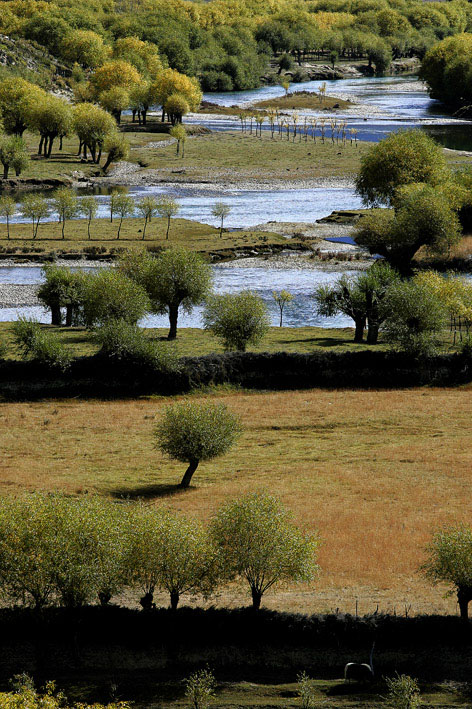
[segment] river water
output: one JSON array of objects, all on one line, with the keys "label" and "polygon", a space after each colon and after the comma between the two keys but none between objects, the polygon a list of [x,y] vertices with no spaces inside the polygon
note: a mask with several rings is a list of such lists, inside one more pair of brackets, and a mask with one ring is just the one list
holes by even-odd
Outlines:
[{"label": "river water", "polygon": [[[437,102],[430,99],[423,85],[413,77],[396,77],[349,79],[323,82],[315,81],[294,85],[291,90],[318,91],[321,82],[327,84],[327,93],[358,102],[361,108],[352,107],[345,113],[349,126],[358,128],[360,139],[378,141],[388,133],[401,128],[420,127],[432,133],[448,147],[459,149],[472,149],[472,123],[451,118]],[[129,187],[129,193],[138,197],[144,194],[171,194],[180,200],[180,217],[217,225],[210,213],[214,202],[222,199],[230,205],[231,211],[225,226],[247,228],[269,221],[312,222],[336,209],[354,209],[362,206],[359,197],[349,188],[330,188],[269,190],[230,190],[225,192],[188,186]],[[296,297],[293,305],[287,309],[285,321],[288,326],[316,325],[331,326],[352,325],[351,321],[343,316],[327,319],[316,316],[314,312],[312,294],[316,284],[332,282],[341,276],[340,272],[324,272],[307,269],[285,269],[226,267],[215,266],[215,287],[218,292],[228,292],[251,288],[260,294],[270,307],[273,323],[277,324],[277,312],[271,296],[272,290],[286,288]],[[225,106],[243,106],[249,102],[282,95],[284,91],[280,86],[269,86],[251,91],[204,95],[206,100]],[[38,283],[41,276],[39,268],[14,267],[0,269],[0,283]],[[16,319],[18,311],[47,321],[48,316],[40,307],[24,309],[0,309],[0,320]],[[193,118],[216,129],[235,129],[238,119],[210,120]],[[201,311],[197,307],[192,314],[181,318],[181,326],[200,326]],[[109,198],[106,194],[96,195],[99,202],[99,217],[107,214]],[[168,323],[164,317],[153,317],[145,321],[145,325],[164,326]],[[23,221],[19,212],[13,221]]]}]

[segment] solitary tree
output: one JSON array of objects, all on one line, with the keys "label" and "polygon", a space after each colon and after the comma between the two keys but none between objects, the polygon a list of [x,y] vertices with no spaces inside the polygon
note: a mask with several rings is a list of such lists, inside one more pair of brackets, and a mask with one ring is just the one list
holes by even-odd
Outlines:
[{"label": "solitary tree", "polygon": [[212,215],[216,218],[220,219],[220,238],[222,238],[224,223],[225,218],[229,215],[231,211],[231,207],[227,204],[222,202],[216,202],[212,209]]},{"label": "solitary tree", "polygon": [[119,224],[116,238],[119,240],[122,226],[123,219],[133,216],[135,209],[135,202],[134,198],[130,195],[124,193],[120,193],[114,198],[113,206],[114,214],[118,215],[119,219]]},{"label": "solitary tree", "polygon": [[290,513],[277,498],[264,493],[252,493],[223,505],[217,513],[211,525],[211,533],[220,553],[222,566],[229,578],[242,578],[249,584],[254,610],[260,609],[262,595],[272,587],[287,582],[309,582],[317,575],[318,568],[315,560],[318,543],[316,538],[301,531],[294,523]]},{"label": "solitary tree", "polygon": [[172,217],[178,214],[180,208],[178,203],[175,199],[166,196],[158,197],[157,204],[157,211],[160,217],[167,219],[166,241],[169,238],[170,222]]},{"label": "solitary tree", "polygon": [[240,426],[238,418],[222,404],[203,404],[187,402],[167,407],[162,418],[155,428],[156,446],[164,453],[177,460],[187,463],[188,467],[180,483],[180,487],[185,488],[189,487],[192,478],[200,462],[218,457],[226,453],[236,441],[240,433]]},{"label": "solitary tree", "polygon": [[86,196],[81,199],[79,203],[79,210],[82,215],[87,219],[87,229],[88,239],[91,240],[91,233],[90,229],[92,220],[94,219],[98,211],[98,203],[96,199],[92,196]]},{"label": "solitary tree", "polygon": [[283,313],[286,305],[292,302],[294,298],[292,294],[285,290],[279,291],[281,292],[273,291],[272,294],[275,302],[279,308],[280,316],[279,326],[282,327],[283,323]]},{"label": "solitary tree", "polygon": [[153,313],[168,313],[170,326],[168,339],[173,341],[177,336],[178,317],[180,308],[189,314],[194,306],[202,302],[210,292],[212,284],[212,271],[210,266],[204,261],[200,255],[181,248],[176,248],[165,251],[156,257],[146,253],[129,256],[122,260],[120,267],[123,272],[143,286],[149,296]]},{"label": "solitary tree", "polygon": [[472,529],[465,525],[445,527],[435,533],[432,540],[426,549],[427,559],[421,568],[423,572],[434,584],[441,583],[446,583],[452,586],[451,593],[456,592],[461,618],[464,622],[468,622],[468,609],[469,603],[472,599]]},{"label": "solitary tree", "polygon": [[10,239],[10,218],[15,215],[16,207],[16,203],[14,199],[6,195],[0,196],[0,215],[6,219],[7,235],[7,239]]},{"label": "solitary tree", "polygon": [[411,183],[426,183],[434,186],[443,181],[447,175],[445,158],[441,147],[425,133],[419,130],[411,130],[391,134],[386,138],[370,148],[368,152],[362,157],[360,169],[356,179],[356,189],[366,204],[373,206],[393,203],[398,188]]},{"label": "solitary tree", "polygon": [[52,204],[58,215],[61,226],[62,239],[65,239],[65,227],[66,221],[73,218],[78,215],[79,207],[77,197],[74,190],[65,187],[57,190],[54,194],[52,200]]},{"label": "solitary tree", "polygon": [[39,226],[41,219],[46,218],[50,213],[50,208],[46,199],[41,195],[31,193],[33,194],[28,194],[22,199],[21,208],[22,215],[26,218],[31,219],[32,223],[32,236],[34,240],[37,235]]},{"label": "solitary tree", "polygon": [[247,290],[234,294],[213,295],[208,298],[204,309],[203,318],[204,328],[210,331],[222,340],[226,350],[238,350],[244,352],[249,344],[257,344],[269,330],[270,322],[267,308],[264,302],[256,293]]},{"label": "solitary tree", "polygon": [[182,158],[184,158],[185,152],[185,144],[187,136],[186,129],[181,125],[175,125],[170,129],[169,134],[172,137],[177,140],[176,154],[178,157],[181,152]]},{"label": "solitary tree", "polygon": [[151,196],[145,196],[137,202],[136,208],[144,220],[142,239],[145,239],[146,228],[148,223],[157,214],[157,202],[155,198]]}]

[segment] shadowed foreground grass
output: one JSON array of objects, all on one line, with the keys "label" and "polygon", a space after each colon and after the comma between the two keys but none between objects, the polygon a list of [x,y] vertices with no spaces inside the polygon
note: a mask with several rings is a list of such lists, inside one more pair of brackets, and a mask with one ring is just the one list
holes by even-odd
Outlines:
[{"label": "shadowed foreground grass", "polygon": [[[226,498],[264,488],[280,496],[293,510],[297,521],[309,530],[319,529],[323,544],[320,553],[321,577],[313,587],[286,588],[263,597],[266,607],[311,613],[339,608],[354,613],[357,599],[359,614],[382,610],[403,613],[456,611],[455,598],[443,599],[443,590],[431,588],[416,571],[432,529],[445,522],[470,521],[472,512],[471,477],[470,421],[472,416],[471,386],[453,389],[421,389],[378,391],[308,391],[255,393],[221,390],[192,394],[193,399],[220,400],[241,416],[245,430],[239,443],[226,457],[200,465],[194,479],[194,486],[184,493],[174,490],[186,466],[163,457],[153,447],[153,428],[168,400],[160,397],[121,401],[54,401],[0,404],[0,437],[3,445],[0,463],[0,490],[4,495],[27,489],[62,489],[76,495],[94,491],[114,497],[147,498],[154,504],[164,503],[206,520]],[[232,606],[249,602],[244,588],[228,588],[209,603]]]}]

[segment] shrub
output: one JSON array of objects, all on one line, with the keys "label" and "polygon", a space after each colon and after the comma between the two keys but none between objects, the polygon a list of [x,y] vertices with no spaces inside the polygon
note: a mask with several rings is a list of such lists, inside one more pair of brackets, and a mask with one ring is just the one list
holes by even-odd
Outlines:
[{"label": "shrub", "polygon": [[167,407],[161,420],[157,425],[155,429],[156,446],[163,452],[173,458],[182,462],[188,463],[188,468],[180,484],[181,487],[188,487],[200,461],[209,460],[224,454],[229,450],[236,441],[240,433],[240,426],[239,419],[223,404],[198,404],[190,402],[185,402]]},{"label": "shrub", "polygon": [[417,681],[408,675],[401,675],[397,674],[394,678],[386,678],[386,684],[388,689],[387,704],[394,709],[416,709],[420,704],[420,693]]},{"label": "shrub", "polygon": [[186,696],[191,702],[194,709],[208,709],[215,695],[216,681],[214,676],[209,669],[194,672],[186,681]]},{"label": "shrub", "polygon": [[70,365],[72,357],[66,348],[60,341],[55,334],[45,329],[36,320],[20,317],[13,325],[13,333],[15,342],[18,347],[24,359],[34,359],[50,368],[56,368],[65,371]]},{"label": "shrub", "polygon": [[203,315],[204,328],[210,331],[222,340],[226,349],[245,351],[248,344],[257,344],[269,330],[270,324],[267,308],[263,300],[256,294],[248,290],[235,294],[212,295],[207,301]]},{"label": "shrub", "polygon": [[109,320],[123,320],[134,325],[143,317],[150,306],[145,290],[137,283],[119,271],[112,269],[105,269],[88,277],[85,284],[84,303],[84,317],[86,325],[90,327],[102,324]]},{"label": "shrub", "polygon": [[179,368],[178,359],[174,350],[163,344],[151,340],[144,330],[135,325],[121,319],[117,320],[109,320],[96,330],[95,337],[96,341],[101,345],[102,351],[106,356],[114,360],[133,364],[142,365],[164,372],[176,372]]},{"label": "shrub", "polygon": [[312,681],[309,676],[305,672],[301,672],[297,677],[297,681],[299,696],[300,694],[301,704],[303,709],[312,709],[316,706],[314,693],[312,685]]}]

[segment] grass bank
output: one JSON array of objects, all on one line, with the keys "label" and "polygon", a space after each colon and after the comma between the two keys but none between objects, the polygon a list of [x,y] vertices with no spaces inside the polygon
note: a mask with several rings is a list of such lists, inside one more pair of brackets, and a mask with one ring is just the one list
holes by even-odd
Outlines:
[{"label": "grass bank", "polygon": [[318,111],[334,111],[337,109],[344,109],[354,106],[353,102],[333,96],[325,96],[321,98],[318,94],[306,91],[298,91],[276,98],[271,98],[254,104],[254,108],[260,109],[269,108],[284,110],[295,110],[300,109]]},{"label": "grass bank", "polygon": [[54,253],[64,251],[70,254],[91,252],[99,257],[118,249],[165,248],[178,245],[205,254],[222,251],[222,257],[231,258],[232,252],[256,247],[262,250],[287,246],[302,247],[301,241],[296,239],[287,244],[287,239],[279,234],[248,229],[241,231],[224,231],[220,238],[219,230],[209,225],[190,220],[177,218],[172,219],[168,239],[166,239],[167,219],[153,218],[147,226],[144,241],[143,236],[144,219],[124,218],[118,240],[119,219],[114,219],[113,224],[106,218],[92,220],[89,240],[87,230],[87,221],[83,219],[69,220],[65,226],[65,238],[62,240],[62,225],[57,222],[47,222],[40,224],[36,239],[32,239],[32,224],[14,224],[10,226],[10,240],[7,239],[6,225],[0,225],[0,257],[6,257],[10,254],[23,254],[23,258],[28,258],[28,254]]}]

